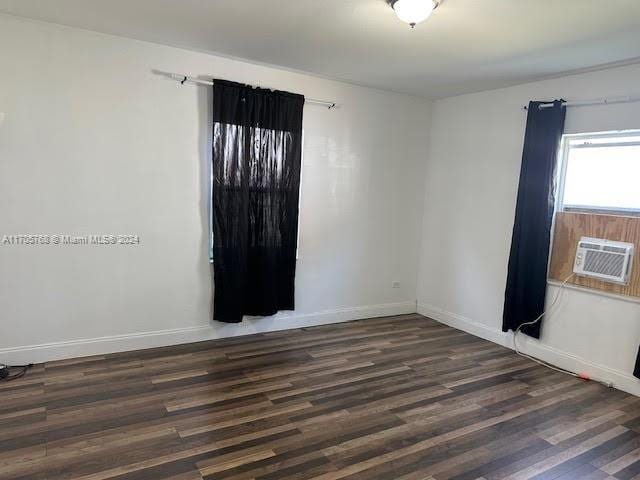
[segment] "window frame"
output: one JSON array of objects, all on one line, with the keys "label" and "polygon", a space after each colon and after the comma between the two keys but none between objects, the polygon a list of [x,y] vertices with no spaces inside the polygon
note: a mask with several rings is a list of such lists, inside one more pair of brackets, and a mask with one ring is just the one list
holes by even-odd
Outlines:
[{"label": "window frame", "polygon": [[[568,205],[564,204],[565,185],[567,176],[568,158],[572,148],[598,148],[598,146],[589,145],[571,146],[571,141],[583,139],[587,142],[588,140],[597,139],[613,139],[632,136],[636,137],[640,137],[640,129],[632,129],[630,130],[599,132],[592,132],[572,134],[564,134],[561,141],[560,150],[558,155],[559,161],[559,166],[557,176],[556,212],[568,212],[607,215],[630,216],[640,216],[640,209],[629,208],[611,207],[592,205],[588,206]],[[632,142],[614,142],[604,143],[600,146],[640,146],[640,140]]]}]

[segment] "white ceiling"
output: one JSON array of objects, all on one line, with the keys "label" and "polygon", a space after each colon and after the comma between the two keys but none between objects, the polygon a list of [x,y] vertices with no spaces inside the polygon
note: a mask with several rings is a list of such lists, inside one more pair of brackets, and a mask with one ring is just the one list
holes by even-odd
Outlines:
[{"label": "white ceiling", "polygon": [[609,64],[640,61],[640,0],[445,0],[432,17],[412,30],[398,19],[384,0],[0,0],[1,12],[133,38],[221,54],[312,73],[326,77],[384,89],[430,97],[441,97],[511,85]]}]

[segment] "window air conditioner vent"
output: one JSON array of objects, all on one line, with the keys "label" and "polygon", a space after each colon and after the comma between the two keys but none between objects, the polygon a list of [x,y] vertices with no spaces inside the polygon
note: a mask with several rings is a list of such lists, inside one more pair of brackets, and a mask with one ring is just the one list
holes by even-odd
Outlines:
[{"label": "window air conditioner vent", "polygon": [[626,252],[625,248],[609,246],[604,246],[602,249],[603,251],[608,252],[625,254]]},{"label": "window air conditioner vent", "polygon": [[632,265],[634,250],[634,245],[629,243],[609,241],[610,240],[583,237],[578,244],[574,265],[574,271],[577,275],[625,285],[628,284]]}]

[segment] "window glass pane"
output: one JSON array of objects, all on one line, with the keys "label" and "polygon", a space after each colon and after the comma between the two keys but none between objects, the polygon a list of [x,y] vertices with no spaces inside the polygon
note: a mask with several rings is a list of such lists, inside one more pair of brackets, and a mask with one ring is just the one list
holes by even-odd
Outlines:
[{"label": "window glass pane", "polygon": [[[627,209],[640,210],[640,146],[599,146],[591,148],[571,148],[568,155],[563,202],[565,206],[585,208],[589,207],[625,210]],[[628,138],[609,138],[607,142],[619,144],[623,141],[628,141]]]}]

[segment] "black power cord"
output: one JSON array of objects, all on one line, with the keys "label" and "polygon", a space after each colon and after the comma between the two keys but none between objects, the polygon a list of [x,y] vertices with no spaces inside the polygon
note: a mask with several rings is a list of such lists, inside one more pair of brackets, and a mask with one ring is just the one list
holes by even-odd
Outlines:
[{"label": "black power cord", "polygon": [[[30,369],[34,366],[33,364],[23,365],[11,366],[0,364],[0,381],[9,381],[17,379],[23,377],[27,372]],[[12,374],[12,370],[19,370],[16,372]]]}]

